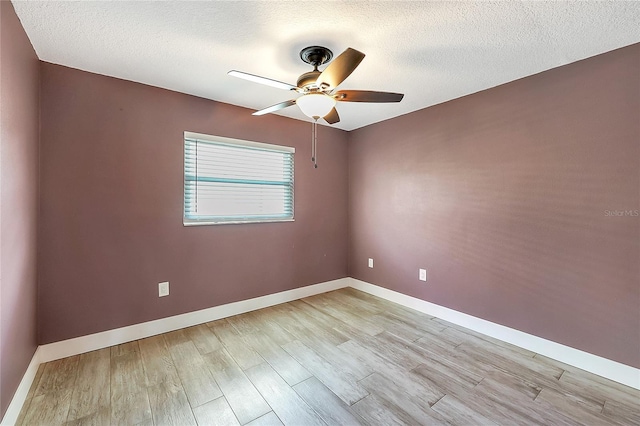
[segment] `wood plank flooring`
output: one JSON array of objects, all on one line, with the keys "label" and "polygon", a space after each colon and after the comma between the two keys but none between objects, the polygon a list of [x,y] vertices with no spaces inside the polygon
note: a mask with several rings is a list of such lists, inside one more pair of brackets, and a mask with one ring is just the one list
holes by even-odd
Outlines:
[{"label": "wood plank flooring", "polygon": [[540,424],[549,425],[640,425],[640,391],[622,385],[466,329],[352,289],[340,290],[48,363],[41,365],[20,415],[18,425],[252,425],[437,425],[441,424],[470,425]]}]

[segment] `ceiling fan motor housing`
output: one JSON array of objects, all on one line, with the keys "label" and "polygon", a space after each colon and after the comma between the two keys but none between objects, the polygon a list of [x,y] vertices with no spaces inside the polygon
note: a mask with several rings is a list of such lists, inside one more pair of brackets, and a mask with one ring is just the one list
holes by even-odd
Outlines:
[{"label": "ceiling fan motor housing", "polygon": [[316,83],[318,77],[321,73],[320,71],[316,70],[302,74],[298,79],[297,82],[297,86],[300,88],[304,88],[312,85]]},{"label": "ceiling fan motor housing", "polygon": [[316,83],[317,78],[321,73],[318,69],[319,66],[329,62],[333,58],[333,54],[331,50],[325,47],[319,46],[310,46],[301,50],[300,57],[303,61],[315,67],[314,70],[303,74],[298,78],[297,85],[300,88],[308,88]]}]

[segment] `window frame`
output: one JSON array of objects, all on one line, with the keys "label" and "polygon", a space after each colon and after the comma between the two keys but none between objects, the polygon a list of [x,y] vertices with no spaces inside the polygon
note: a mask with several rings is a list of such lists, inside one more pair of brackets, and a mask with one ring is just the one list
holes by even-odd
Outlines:
[{"label": "window frame", "polygon": [[[263,223],[295,222],[295,148],[293,147],[237,139],[225,137],[185,131],[183,138],[183,201],[182,205],[183,219],[183,226],[217,225],[236,224]],[[211,142],[219,144],[240,147],[254,148],[291,154],[292,173],[291,176],[291,217],[279,218],[278,217],[254,218],[223,220],[214,220],[210,218],[198,219],[187,217],[186,204],[187,200],[186,187],[187,178],[186,169],[186,151],[187,139],[195,140],[199,140],[203,142]]]}]

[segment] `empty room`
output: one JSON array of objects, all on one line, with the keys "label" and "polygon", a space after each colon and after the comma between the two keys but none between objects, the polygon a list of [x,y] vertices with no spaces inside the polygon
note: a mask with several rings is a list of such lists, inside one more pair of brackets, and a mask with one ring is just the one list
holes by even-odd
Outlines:
[{"label": "empty room", "polygon": [[2,425],[613,425],[640,425],[640,3],[629,1],[591,2],[361,1],[116,1],[0,0],[0,417]]}]

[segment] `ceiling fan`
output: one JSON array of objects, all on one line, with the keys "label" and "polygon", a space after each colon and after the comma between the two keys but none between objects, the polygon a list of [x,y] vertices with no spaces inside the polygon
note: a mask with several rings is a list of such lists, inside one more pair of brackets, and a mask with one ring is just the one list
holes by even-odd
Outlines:
[{"label": "ceiling fan", "polygon": [[[352,48],[348,48],[331,62],[333,54],[330,49],[320,46],[311,46],[303,49],[300,53],[300,58],[305,62],[313,66],[313,71],[306,72],[299,77],[295,86],[287,83],[255,75],[234,70],[228,72],[229,75],[278,88],[297,92],[303,96],[273,105],[253,113],[253,115],[262,115],[270,113],[292,106],[297,105],[304,114],[314,120],[314,125],[312,131],[312,160],[317,168],[316,142],[317,136],[316,124],[318,119],[322,118],[329,124],[339,123],[340,119],[335,106],[337,102],[366,102],[379,103],[400,102],[403,98],[404,94],[386,92],[355,90],[335,90],[339,85],[351,74],[364,58],[364,54]],[[321,72],[318,67],[326,63],[330,64]]]}]

